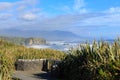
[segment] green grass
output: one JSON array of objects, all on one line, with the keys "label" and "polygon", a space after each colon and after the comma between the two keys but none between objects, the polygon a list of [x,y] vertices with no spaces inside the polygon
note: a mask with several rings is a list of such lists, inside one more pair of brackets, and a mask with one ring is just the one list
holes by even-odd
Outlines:
[{"label": "green grass", "polygon": [[118,39],[119,40],[115,40],[115,41],[111,46],[109,43],[101,41],[102,42],[98,42],[100,43],[94,41],[91,47],[89,43],[88,43],[85,45],[80,45],[80,48],[75,49],[71,50],[70,54],[69,54],[65,57],[60,65],[59,65],[61,73],[61,77],[65,78],[67,80],[120,80],[120,40]]},{"label": "green grass", "polygon": [[15,62],[19,59],[48,59],[57,60],[61,60],[64,56],[65,54],[62,52],[54,50],[48,49],[39,49],[27,48],[23,46],[19,46],[5,41],[4,40],[0,40],[0,79],[3,80],[11,80],[12,78],[12,74],[14,70],[14,66]]}]

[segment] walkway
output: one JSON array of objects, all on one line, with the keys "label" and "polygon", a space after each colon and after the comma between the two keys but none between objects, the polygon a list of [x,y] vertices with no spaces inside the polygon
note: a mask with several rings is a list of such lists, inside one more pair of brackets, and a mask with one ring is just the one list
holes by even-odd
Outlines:
[{"label": "walkway", "polygon": [[36,71],[32,72],[28,71],[30,72],[26,71],[18,71],[14,72],[14,75],[13,76],[22,80],[57,80],[54,78],[50,77],[50,73],[45,72],[41,71]]}]

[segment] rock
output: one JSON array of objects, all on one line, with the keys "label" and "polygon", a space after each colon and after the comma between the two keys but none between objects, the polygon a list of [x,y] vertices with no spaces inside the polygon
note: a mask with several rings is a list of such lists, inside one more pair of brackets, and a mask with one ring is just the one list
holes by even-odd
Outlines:
[{"label": "rock", "polygon": [[37,45],[46,44],[46,40],[41,38],[27,38],[25,41],[25,45]]},{"label": "rock", "polygon": [[23,60],[25,59],[19,59],[16,63],[16,70],[25,71],[42,71],[43,67],[43,61],[46,61],[43,59],[32,59],[34,60],[27,59]]}]

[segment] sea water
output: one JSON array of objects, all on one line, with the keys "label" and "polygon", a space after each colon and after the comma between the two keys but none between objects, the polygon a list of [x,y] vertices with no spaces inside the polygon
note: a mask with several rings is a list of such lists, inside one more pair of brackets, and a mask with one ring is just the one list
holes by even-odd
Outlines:
[{"label": "sea water", "polygon": [[49,41],[49,43],[48,41],[46,45],[34,45],[26,46],[30,48],[43,49],[48,48],[58,50],[65,51],[69,50],[69,49],[74,47],[78,45],[80,43],[78,42],[72,42],[58,41]]}]

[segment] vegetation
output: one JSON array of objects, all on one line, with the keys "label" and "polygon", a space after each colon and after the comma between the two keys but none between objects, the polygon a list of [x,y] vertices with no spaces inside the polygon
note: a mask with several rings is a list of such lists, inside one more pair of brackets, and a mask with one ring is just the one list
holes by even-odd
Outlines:
[{"label": "vegetation", "polygon": [[55,59],[59,60],[63,58],[64,55],[65,54],[59,51],[48,49],[40,49],[26,48],[23,46],[16,45],[5,41],[4,40],[0,40],[0,80],[11,80],[12,72],[13,74],[14,66],[15,62],[19,59],[42,59],[40,58],[44,59],[42,58],[49,59],[53,59],[57,60]]},{"label": "vegetation", "polygon": [[69,52],[69,53],[63,60],[60,64],[59,66],[60,68],[60,76],[66,80],[120,80],[120,40],[118,39],[119,40],[114,40],[116,41],[112,44],[108,44],[107,42],[102,42],[102,41],[97,43],[97,42],[94,41],[91,47],[89,43],[87,43],[84,45],[80,45],[80,48],[74,49]]},{"label": "vegetation", "polygon": [[0,39],[5,40],[12,43],[19,45],[27,45],[40,44],[46,44],[46,40],[41,38],[30,38],[16,37],[8,37],[0,36]]},{"label": "vegetation", "polygon": [[59,65],[59,70],[58,70],[60,74],[58,75],[60,76],[66,80],[120,80],[120,39],[119,39],[117,40],[116,40],[111,44],[102,41],[100,42],[93,42],[92,46],[88,43],[87,43],[84,45],[80,45],[79,48],[70,50],[69,52],[70,53],[65,56],[65,54],[59,51],[48,49],[40,49],[26,48],[23,46],[16,45],[5,41],[4,40],[0,40],[0,80],[11,80],[12,78],[12,74],[14,70],[14,66],[15,62],[19,59],[39,59],[43,58],[48,59],[53,59],[58,60],[62,59],[62,61]]}]

